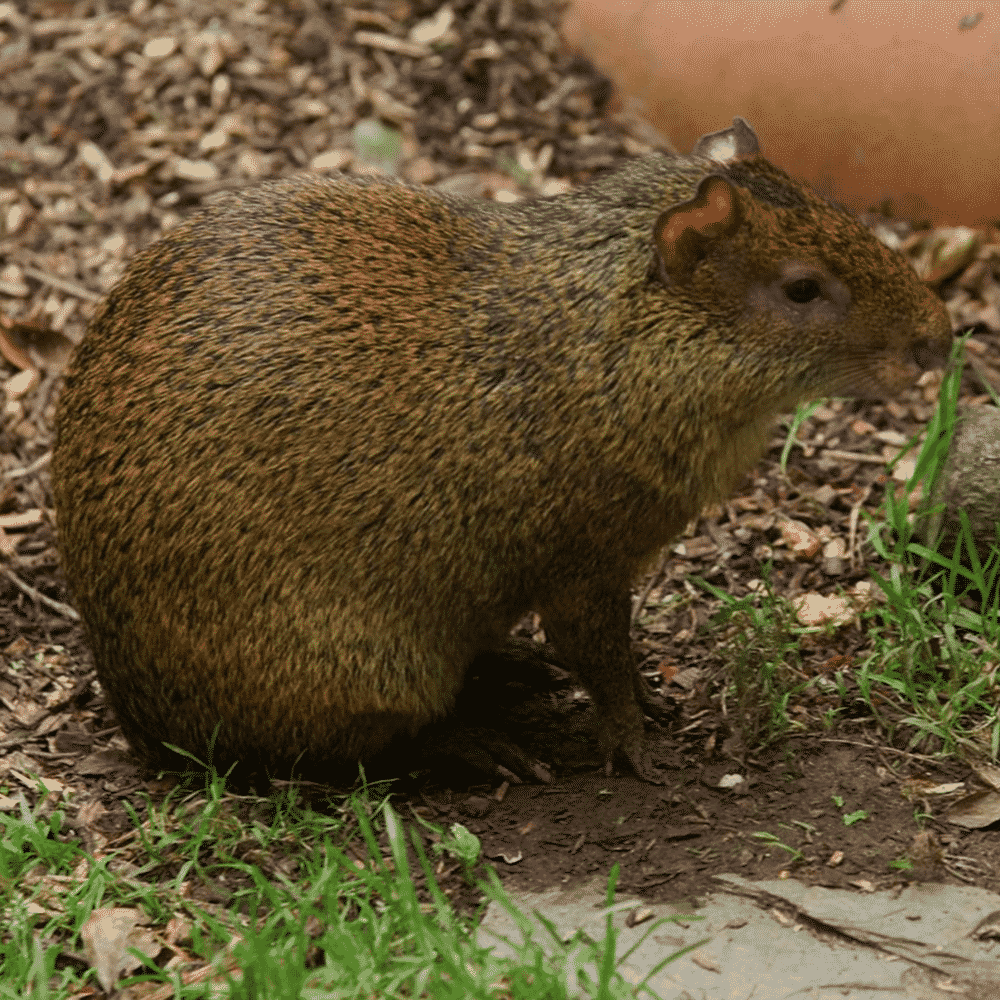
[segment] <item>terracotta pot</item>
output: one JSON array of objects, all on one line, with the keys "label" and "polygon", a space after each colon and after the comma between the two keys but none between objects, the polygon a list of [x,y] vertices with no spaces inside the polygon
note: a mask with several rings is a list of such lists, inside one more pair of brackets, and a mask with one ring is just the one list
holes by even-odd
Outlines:
[{"label": "terracotta pot", "polygon": [[616,82],[624,99],[630,100],[685,153],[702,133],[724,127],[739,113],[756,128],[765,156],[859,210],[890,200],[897,214],[939,222],[975,224],[1000,219],[1000,9],[994,4],[980,5],[987,12],[976,22],[975,5],[951,0],[920,0],[897,4],[848,0],[833,12],[830,0],[712,2],[704,0],[574,0],[563,23],[565,36]]}]

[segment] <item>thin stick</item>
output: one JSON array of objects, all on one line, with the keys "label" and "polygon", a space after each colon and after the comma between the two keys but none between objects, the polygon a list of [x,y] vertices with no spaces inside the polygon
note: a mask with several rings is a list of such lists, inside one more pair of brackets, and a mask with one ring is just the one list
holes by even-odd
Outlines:
[{"label": "thin stick", "polygon": [[9,470],[5,473],[8,479],[12,479],[30,475],[42,468],[51,461],[52,454],[51,449],[40,456],[26,467],[22,467]]},{"label": "thin stick", "polygon": [[635,623],[640,615],[653,588],[660,578],[664,570],[670,555],[670,546],[666,546],[663,551],[663,555],[658,568],[655,572],[649,579],[645,587],[633,609],[631,617],[631,624]]},{"label": "thin stick", "polygon": [[2,566],[0,570],[12,583],[35,601],[45,605],[57,613],[74,621],[79,621],[79,615],[73,608],[68,605],[48,597],[26,583],[8,568]]},{"label": "thin stick", "polygon": [[99,293],[93,292],[89,289],[76,283],[58,277],[38,268],[28,265],[21,265],[24,274],[76,297],[93,302],[98,302],[104,297]]}]

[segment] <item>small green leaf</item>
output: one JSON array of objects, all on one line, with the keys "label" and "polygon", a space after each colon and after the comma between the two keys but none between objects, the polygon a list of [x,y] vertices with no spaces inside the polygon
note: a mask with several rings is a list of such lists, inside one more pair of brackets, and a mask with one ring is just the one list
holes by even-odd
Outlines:
[{"label": "small green leaf", "polygon": [[398,131],[385,125],[377,119],[369,118],[357,122],[352,131],[352,138],[356,153],[364,160],[384,168],[393,173],[402,152],[402,137]]},{"label": "small green leaf", "polygon": [[450,828],[450,836],[443,837],[439,844],[435,844],[435,850],[439,852],[444,851],[463,862],[466,866],[471,866],[479,859],[481,851],[481,843],[478,837],[460,823],[453,823]]}]

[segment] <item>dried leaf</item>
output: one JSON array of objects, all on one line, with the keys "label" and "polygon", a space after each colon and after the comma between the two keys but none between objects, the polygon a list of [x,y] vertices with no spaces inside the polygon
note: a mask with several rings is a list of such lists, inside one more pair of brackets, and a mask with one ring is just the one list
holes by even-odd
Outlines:
[{"label": "dried leaf", "polygon": [[855,608],[848,599],[838,596],[825,596],[814,592],[801,595],[792,601],[798,621],[804,626],[833,625],[837,627],[845,625],[854,620],[856,616]]},{"label": "dried leaf", "polygon": [[132,908],[100,908],[94,910],[81,928],[80,933],[88,960],[95,969],[99,981],[106,993],[110,993],[119,977],[140,965],[140,961],[128,952],[136,926],[145,915],[139,910]]},{"label": "dried leaf", "polygon": [[950,822],[971,829],[982,829],[1000,820],[1000,793],[991,790],[975,792],[960,799],[944,814],[944,818]]}]

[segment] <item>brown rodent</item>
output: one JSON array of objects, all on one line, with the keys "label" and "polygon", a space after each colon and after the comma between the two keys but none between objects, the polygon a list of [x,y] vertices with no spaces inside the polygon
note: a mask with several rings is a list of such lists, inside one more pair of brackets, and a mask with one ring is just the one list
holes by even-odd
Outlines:
[{"label": "brown rodent", "polygon": [[540,612],[547,636],[589,690],[605,760],[621,755],[641,777],[657,779],[644,738],[643,695],[629,643],[629,585],[652,556],[710,501],[725,496],[761,454],[772,417],[805,399],[827,394],[890,395],[945,357],[952,336],[945,311],[904,262],[852,218],[762,158],[751,127],[737,118],[731,128],[702,137],[690,157],[652,156],[563,196],[505,206],[382,181],[299,176],[228,195],[139,254],[98,310],[71,364],[59,409],[53,475],[64,566],[110,703],[134,749],[162,764],[165,740],[203,758],[215,731],[214,763],[322,774],[327,765],[365,757],[449,712],[475,655],[500,646],[525,610]]}]

